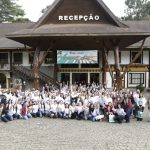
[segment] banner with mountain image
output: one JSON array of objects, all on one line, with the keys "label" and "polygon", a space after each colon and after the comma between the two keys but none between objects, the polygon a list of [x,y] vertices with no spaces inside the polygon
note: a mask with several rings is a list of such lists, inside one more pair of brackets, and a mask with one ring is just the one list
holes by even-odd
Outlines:
[{"label": "banner with mountain image", "polygon": [[81,51],[77,51],[73,50],[73,51],[58,50],[57,53],[57,64],[97,64],[98,62],[98,52],[97,50]]}]

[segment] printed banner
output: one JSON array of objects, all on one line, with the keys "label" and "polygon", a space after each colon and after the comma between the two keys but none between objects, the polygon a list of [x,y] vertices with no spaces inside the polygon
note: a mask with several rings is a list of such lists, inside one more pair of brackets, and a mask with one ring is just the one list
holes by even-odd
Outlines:
[{"label": "printed banner", "polygon": [[98,63],[98,59],[97,54],[98,54],[97,50],[81,51],[72,51],[58,50],[57,53],[57,64],[96,64]]}]

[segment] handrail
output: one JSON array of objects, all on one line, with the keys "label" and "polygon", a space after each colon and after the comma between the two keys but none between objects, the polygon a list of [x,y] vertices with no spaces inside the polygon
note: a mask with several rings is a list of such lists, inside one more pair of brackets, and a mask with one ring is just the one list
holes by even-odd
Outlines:
[{"label": "handrail", "polygon": [[[12,68],[13,70],[21,73],[26,76],[27,76],[31,79],[35,78],[34,77],[31,69],[29,69],[21,65],[17,65],[19,66],[12,66]],[[46,82],[51,82],[57,84],[55,85],[60,85],[58,84],[60,83],[53,78],[48,76],[40,71],[39,73],[39,77],[41,81]]]}]

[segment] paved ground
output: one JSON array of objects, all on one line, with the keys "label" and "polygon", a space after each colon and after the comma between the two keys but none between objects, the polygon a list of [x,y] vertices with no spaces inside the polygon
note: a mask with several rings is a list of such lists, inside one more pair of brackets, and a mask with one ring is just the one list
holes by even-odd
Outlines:
[{"label": "paved ground", "polygon": [[41,118],[31,119],[26,121],[22,120],[19,120],[7,123],[0,122],[0,150],[150,150],[150,122],[147,122],[147,110],[145,113],[145,117],[143,122],[137,122],[133,118],[129,124],[125,123],[121,124],[117,124],[104,122],[98,122],[94,123],[89,121],[65,120],[57,119]]}]

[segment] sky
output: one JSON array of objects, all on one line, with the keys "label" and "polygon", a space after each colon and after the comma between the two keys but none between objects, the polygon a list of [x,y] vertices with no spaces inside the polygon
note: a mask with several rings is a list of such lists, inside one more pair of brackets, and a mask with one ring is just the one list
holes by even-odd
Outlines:
[{"label": "sky", "polygon": [[[42,15],[41,11],[44,7],[45,9],[47,5],[51,5],[52,4],[54,0],[18,0],[17,3],[25,10],[26,16],[24,16],[28,18],[32,21],[35,21],[36,22],[40,17]],[[125,2],[125,0],[103,0],[104,2],[108,7],[115,15],[119,17],[124,16]]]}]

